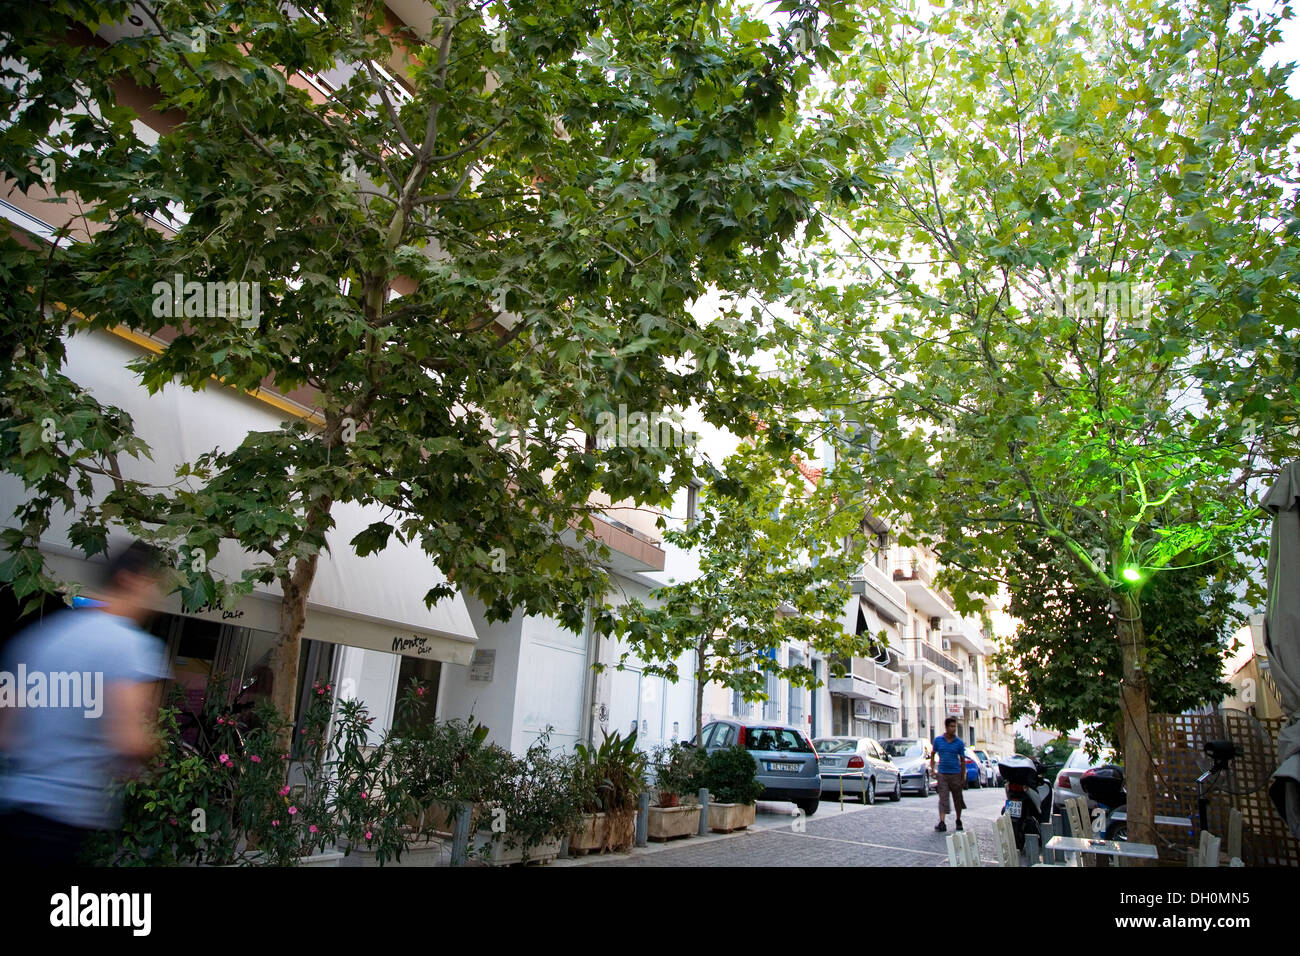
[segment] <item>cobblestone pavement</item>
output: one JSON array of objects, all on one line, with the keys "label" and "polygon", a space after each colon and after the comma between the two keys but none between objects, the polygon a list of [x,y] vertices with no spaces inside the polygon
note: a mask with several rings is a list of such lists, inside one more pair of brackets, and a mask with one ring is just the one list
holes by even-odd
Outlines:
[{"label": "cobblestone pavement", "polygon": [[[564,862],[570,865],[601,866],[771,867],[776,866],[947,866],[946,834],[932,830],[938,819],[936,794],[926,798],[906,796],[897,804],[884,800],[870,807],[847,801],[843,812],[838,802],[824,801],[814,816],[804,819],[804,832],[794,831],[793,804],[760,803],[757,824],[748,831],[657,844],[622,855],[593,856]],[[994,865],[996,856],[991,828],[1005,800],[1002,788],[966,791],[967,809],[962,816],[966,829],[976,832],[984,865]],[[949,834],[953,831],[954,818],[948,815]]]}]

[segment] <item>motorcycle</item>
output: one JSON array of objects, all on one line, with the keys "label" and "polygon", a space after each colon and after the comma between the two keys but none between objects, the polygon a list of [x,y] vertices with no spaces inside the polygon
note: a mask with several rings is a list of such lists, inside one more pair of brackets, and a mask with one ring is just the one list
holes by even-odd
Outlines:
[{"label": "motorcycle", "polygon": [[1050,822],[1052,810],[1052,786],[1050,777],[1045,775],[1043,764],[1038,760],[1017,754],[999,761],[999,769],[1005,784],[1006,801],[1001,813],[1011,819],[1017,849],[1023,851],[1026,833],[1038,834],[1041,842],[1043,824]]},{"label": "motorcycle", "polygon": [[1114,765],[1105,765],[1085,771],[1079,778],[1080,787],[1091,801],[1095,802],[1104,814],[1104,839],[1122,842],[1127,839],[1126,820],[1115,821],[1111,819],[1115,811],[1124,810],[1126,805],[1126,790],[1123,769]]}]

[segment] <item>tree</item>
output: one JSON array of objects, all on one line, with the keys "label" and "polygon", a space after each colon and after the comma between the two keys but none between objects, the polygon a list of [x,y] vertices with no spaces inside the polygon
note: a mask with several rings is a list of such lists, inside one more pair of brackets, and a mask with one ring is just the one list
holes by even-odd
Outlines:
[{"label": "tree", "polygon": [[1016,0],[996,10],[974,2],[936,10],[869,4],[860,54],[846,59],[825,107],[849,134],[880,149],[860,152],[854,171],[873,186],[866,200],[827,227],[833,238],[807,268],[820,282],[817,304],[838,313],[808,329],[818,346],[800,366],[838,388],[844,415],[869,425],[872,445],[859,448],[864,493],[884,512],[907,516],[908,540],[933,544],[945,566],[944,582],[963,608],[973,608],[1002,581],[1020,537],[1028,535],[1070,560],[1057,563],[1072,584],[1105,595],[1121,660],[1120,700],[1129,786],[1130,833],[1150,841],[1154,790],[1149,721],[1152,661],[1143,614],[1145,585],[1167,567],[1216,560],[1233,581],[1245,572],[1231,557],[1262,548],[1252,486],[1297,450],[1293,426],[1300,397],[1295,277],[1294,143],[1300,114],[1284,87],[1288,69],[1262,63],[1278,38],[1278,17],[1248,12],[1241,3],[1105,3],[1067,11],[1047,2]]},{"label": "tree", "polygon": [[[1030,717],[1034,725],[1066,733],[1085,723],[1089,738],[1111,740],[1122,747],[1124,737],[1118,703],[1122,659],[1119,646],[1112,638],[1117,627],[1106,594],[1095,588],[1077,586],[1070,579],[1069,558],[1040,540],[1024,540],[1009,557],[1013,581],[1008,613],[1019,622],[1014,640],[991,658],[1011,696],[1011,718]],[[1205,702],[1218,702],[1229,689],[1222,678],[1225,645],[1237,616],[1232,611],[1233,594],[1209,567],[1169,568],[1153,575],[1143,592],[1142,610],[1153,711],[1176,714]]]},{"label": "tree", "polygon": [[[307,601],[339,504],[377,505],[388,513],[349,542],[364,557],[394,540],[416,542],[456,587],[483,600],[491,618],[548,613],[575,630],[608,589],[590,516],[594,491],[610,500],[663,505],[697,470],[689,442],[594,445],[597,419],[624,406],[652,414],[699,404],[707,421],[746,431],[769,402],[748,361],[763,341],[758,323],[735,315],[724,325],[697,320],[690,305],[710,286],[739,296],[770,281],[779,253],[825,189],[843,190],[816,126],[791,127],[794,100],[830,49],[819,30],[839,14],[802,6],[779,31],[725,3],[440,2],[427,37],[393,26],[382,3],[329,0],[303,16],[272,0],[221,5],[185,0],[158,5],[100,2],[17,5],[3,23],[4,99],[13,122],[0,139],[0,168],[22,191],[36,188],[51,156],[59,190],[82,203],[62,242],[41,248],[7,239],[4,262],[19,288],[6,288],[3,459],[28,489],[0,576],[31,601],[54,588],[36,546],[55,508],[78,512],[72,543],[94,555],[112,523],[177,548],[187,606],[234,602],[257,582],[279,585],[283,602],[274,656],[276,706],[290,714]],[[102,407],[61,374],[61,338],[77,324],[165,334],[163,349],[134,367],[151,391],[173,384],[309,390],[318,422],[293,421],[182,465],[175,486],[153,488],[134,478],[125,457],[146,452],[119,410]],[[153,144],[140,136],[121,94],[138,86],[155,92],[168,127]],[[170,288],[175,275],[209,289],[256,283],[256,308],[216,307]],[[255,562],[239,581],[223,581],[207,567],[222,540],[236,540]],[[129,15],[140,21],[129,39],[103,46],[90,34]],[[425,601],[449,597],[452,584],[437,584]]]},{"label": "tree", "polygon": [[821,683],[808,663],[782,664],[776,654],[786,641],[807,642],[833,660],[869,653],[872,636],[846,633],[842,620],[850,594],[849,577],[862,566],[862,541],[853,538],[861,515],[841,506],[829,479],[811,485],[794,464],[780,462],[765,449],[742,445],[700,496],[698,515],[690,526],[664,532],[666,542],[699,553],[699,576],[651,590],[649,603],[634,599],[620,609],[619,633],[629,643],[619,667],[635,656],[645,663],[644,671],[679,680],[678,660],[693,654],[696,701],[696,740],[702,732],[704,688],[712,682],[741,693],[746,700],[765,699],[768,676],[813,688]]},{"label": "tree", "polygon": [[1035,749],[1031,743],[1018,732],[1016,732],[1014,738],[1014,750],[1016,754],[1031,757],[1036,756]]}]

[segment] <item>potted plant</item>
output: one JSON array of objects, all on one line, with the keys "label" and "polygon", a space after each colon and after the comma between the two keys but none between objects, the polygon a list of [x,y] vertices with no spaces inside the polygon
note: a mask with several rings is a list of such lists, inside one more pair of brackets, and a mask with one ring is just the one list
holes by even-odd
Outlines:
[{"label": "potted plant", "polygon": [[405,816],[404,824],[421,835],[451,836],[461,806],[469,804],[471,808],[471,831],[477,830],[490,804],[495,801],[510,767],[510,752],[486,741],[490,729],[471,718],[437,721],[423,718],[422,705],[426,687],[414,679],[398,703],[388,745],[393,773],[401,778],[412,803],[411,811]]},{"label": "potted plant", "polygon": [[580,809],[583,815],[570,837],[570,850],[582,852],[613,850],[623,852],[630,849],[635,839],[635,821],[638,798],[645,785],[647,758],[636,746],[636,732],[624,738],[619,734],[606,735],[599,747],[593,748],[580,744],[576,747],[576,778],[579,784]]},{"label": "potted plant", "polygon": [[709,790],[708,827],[714,831],[727,832],[748,827],[755,822],[755,803],[765,788],[757,779],[758,765],[752,755],[742,747],[723,747],[707,755],[704,770],[704,785]]},{"label": "potted plant", "polygon": [[511,757],[498,797],[477,830],[474,847],[475,857],[494,865],[549,861],[559,855],[563,838],[575,825],[579,817],[579,802],[576,780],[576,760],[549,750],[549,727],[521,757]]},{"label": "potted plant", "polygon": [[649,808],[647,835],[650,839],[663,840],[694,835],[698,830],[701,809],[696,793],[704,784],[704,754],[696,748],[674,743],[669,746],[660,746],[654,752],[656,802]]}]

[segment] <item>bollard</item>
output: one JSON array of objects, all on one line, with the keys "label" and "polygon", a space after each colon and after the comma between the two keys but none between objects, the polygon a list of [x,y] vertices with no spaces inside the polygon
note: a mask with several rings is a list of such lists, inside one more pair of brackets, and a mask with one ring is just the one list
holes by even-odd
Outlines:
[{"label": "bollard", "polygon": [[639,797],[635,829],[635,846],[640,847],[646,846],[648,841],[648,816],[650,796],[648,792],[642,792]]},{"label": "bollard", "polygon": [[464,866],[467,860],[472,810],[471,805],[467,802],[458,803],[457,813],[454,824],[451,853],[451,866]]},{"label": "bollard", "polygon": [[1040,850],[1040,838],[1038,833],[1025,833],[1025,849],[1029,865],[1032,866],[1040,861],[1041,857]]},{"label": "bollard", "polygon": [[698,836],[705,836],[709,831],[709,793],[707,788],[700,788],[698,792],[698,797],[701,808],[700,820],[698,831]]}]

